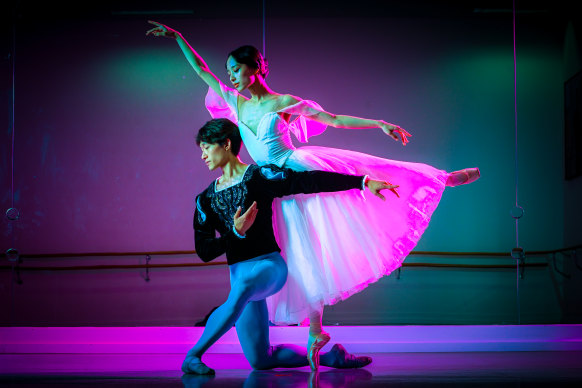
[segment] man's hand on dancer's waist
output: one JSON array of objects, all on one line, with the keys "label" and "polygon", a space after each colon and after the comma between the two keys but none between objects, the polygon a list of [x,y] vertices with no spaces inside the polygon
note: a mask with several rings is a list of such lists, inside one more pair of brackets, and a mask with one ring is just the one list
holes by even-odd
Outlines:
[{"label": "man's hand on dancer's waist", "polygon": [[384,181],[374,180],[367,177],[365,179],[365,186],[369,189],[371,193],[383,200],[385,200],[385,196],[380,193],[381,190],[388,189],[392,192],[399,198],[400,198],[399,194],[396,189],[400,186],[398,185],[394,185],[388,182]]},{"label": "man's hand on dancer's waist", "polygon": [[247,210],[244,214],[241,215],[242,211],[241,207],[238,208],[234,216],[234,229],[237,234],[243,237],[254,222],[258,211],[256,200]]}]

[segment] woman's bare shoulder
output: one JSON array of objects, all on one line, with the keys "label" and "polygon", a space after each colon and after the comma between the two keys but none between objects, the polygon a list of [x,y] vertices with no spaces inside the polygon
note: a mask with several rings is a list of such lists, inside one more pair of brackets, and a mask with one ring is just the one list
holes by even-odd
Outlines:
[{"label": "woman's bare shoulder", "polygon": [[294,104],[296,104],[302,100],[301,98],[290,94],[281,94],[279,98],[279,107],[284,108]]}]

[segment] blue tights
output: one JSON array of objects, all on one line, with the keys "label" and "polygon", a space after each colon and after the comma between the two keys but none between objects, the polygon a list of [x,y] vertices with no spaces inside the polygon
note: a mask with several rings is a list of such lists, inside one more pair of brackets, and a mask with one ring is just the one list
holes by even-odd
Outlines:
[{"label": "blue tights", "polygon": [[277,251],[253,259],[237,263],[230,266],[230,276],[231,290],[226,301],[211,314],[202,335],[198,341],[188,353],[184,364],[189,373],[205,373],[196,371],[196,366],[207,368],[201,361],[202,356],[210,346],[214,343],[234,325],[243,351],[248,361],[254,369],[270,369],[278,367],[299,367],[308,365],[305,348],[289,344],[270,346],[268,314],[265,298],[279,291],[283,286],[287,278],[287,267],[285,261]]}]

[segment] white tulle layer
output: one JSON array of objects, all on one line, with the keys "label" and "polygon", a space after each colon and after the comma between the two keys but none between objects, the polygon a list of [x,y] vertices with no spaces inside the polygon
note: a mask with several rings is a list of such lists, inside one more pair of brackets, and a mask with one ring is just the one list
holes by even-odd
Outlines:
[{"label": "white tulle layer", "polygon": [[289,273],[287,283],[281,291],[267,299],[270,319],[274,324],[293,324],[302,322],[311,310],[319,310],[322,304],[331,305],[345,299],[398,268],[417,243],[429,223],[431,217],[439,202],[449,173],[424,164],[389,160],[352,151],[320,147],[305,146],[296,149],[286,161],[284,166],[296,170],[324,170],[363,175],[401,185],[398,189],[400,198],[385,190],[386,201],[377,198],[368,191],[353,190],[345,192],[298,195],[276,200],[273,206],[275,234],[288,265]]}]

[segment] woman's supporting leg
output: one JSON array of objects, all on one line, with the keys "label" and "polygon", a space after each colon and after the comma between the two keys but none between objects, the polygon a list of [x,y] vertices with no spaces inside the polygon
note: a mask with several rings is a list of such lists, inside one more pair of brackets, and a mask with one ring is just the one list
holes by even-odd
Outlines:
[{"label": "woman's supporting leg", "polygon": [[314,310],[310,312],[309,317],[310,328],[309,331],[307,347],[308,351],[307,359],[312,370],[317,370],[319,366],[319,355],[320,351],[330,340],[329,334],[322,329],[322,322],[323,306],[318,310]]},{"label": "woman's supporting leg", "polygon": [[317,336],[322,333],[322,320],[323,308],[320,310],[314,310],[309,313],[309,334],[307,346],[307,349],[309,349]]}]

